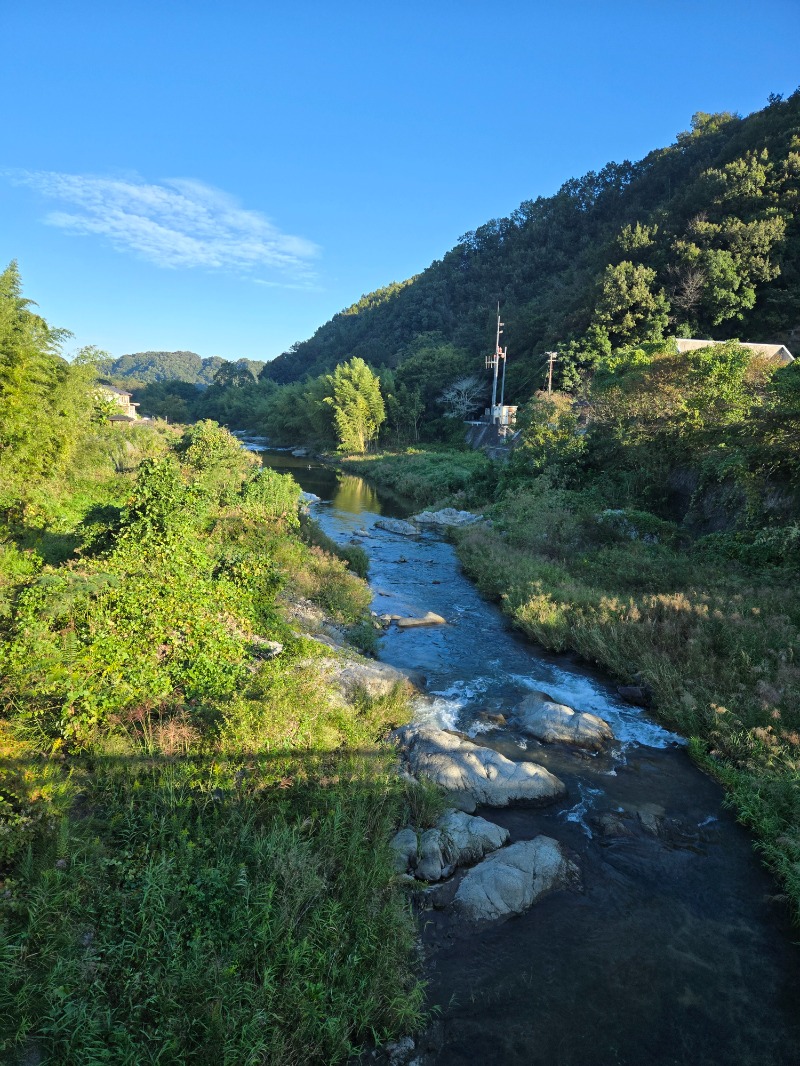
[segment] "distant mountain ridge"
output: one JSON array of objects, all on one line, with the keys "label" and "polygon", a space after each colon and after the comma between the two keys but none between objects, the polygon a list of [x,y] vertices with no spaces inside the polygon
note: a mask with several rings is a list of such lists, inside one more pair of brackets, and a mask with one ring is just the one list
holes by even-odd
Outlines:
[{"label": "distant mountain ridge", "polygon": [[[203,358],[191,351],[150,351],[124,355],[105,364],[104,373],[112,379],[128,379],[131,385],[153,384],[168,381],[180,381],[203,388],[213,383],[214,377],[221,366],[227,365],[229,361],[217,356]],[[247,366],[256,378],[265,365],[264,361],[241,359],[234,364]]]},{"label": "distant mountain ridge", "polygon": [[509,350],[509,383],[512,394],[524,398],[543,383],[543,353],[557,348],[559,384],[570,388],[601,350],[669,335],[793,342],[800,332],[800,89],[785,100],[772,95],[767,107],[744,118],[730,113],[694,115],[691,128],[667,148],[654,150],[639,162],[610,163],[599,172],[566,182],[555,195],[523,202],[508,218],[494,219],[462,237],[457,245],[417,276],[367,295],[265,366],[261,378],[284,384],[327,372],[356,355],[376,367],[396,367],[419,352],[456,347],[477,371],[494,344],[495,307],[500,300]]}]

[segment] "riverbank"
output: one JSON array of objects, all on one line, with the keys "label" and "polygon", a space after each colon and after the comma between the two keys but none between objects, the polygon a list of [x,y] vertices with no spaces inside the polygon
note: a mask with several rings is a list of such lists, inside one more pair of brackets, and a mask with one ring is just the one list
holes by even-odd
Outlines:
[{"label": "riverbank", "polygon": [[[779,567],[753,567],[740,560],[714,555],[712,542],[694,545],[677,526],[642,512],[624,512],[600,489],[579,491],[554,488],[545,478],[503,489],[501,470],[488,470],[463,453],[415,452],[348,460],[345,468],[360,471],[377,483],[395,488],[402,483],[420,506],[447,504],[480,508],[493,522],[453,533],[462,564],[484,594],[499,601],[512,622],[537,643],[554,650],[573,649],[632,688],[668,726],[688,737],[695,761],[724,784],[738,817],[753,830],[759,851],[782,884],[796,915],[800,916],[800,604],[795,580]],[[444,485],[457,485],[448,497],[440,491]]]},{"label": "riverbank", "polygon": [[342,634],[368,622],[369,591],[338,556],[297,525],[298,487],[289,479],[257,468],[227,433],[205,422],[180,433],[98,429],[88,444],[85,468],[73,471],[83,495],[51,493],[30,522],[8,532],[2,547],[3,776],[0,797],[1,1045],[4,1061],[84,1065],[91,1061],[330,1063],[345,1060],[362,1042],[406,1031],[419,1023],[422,993],[414,971],[414,924],[395,876],[388,842],[398,825],[421,812],[394,768],[395,753],[381,738],[409,717],[408,686],[342,687],[336,680],[357,656],[342,647]]}]

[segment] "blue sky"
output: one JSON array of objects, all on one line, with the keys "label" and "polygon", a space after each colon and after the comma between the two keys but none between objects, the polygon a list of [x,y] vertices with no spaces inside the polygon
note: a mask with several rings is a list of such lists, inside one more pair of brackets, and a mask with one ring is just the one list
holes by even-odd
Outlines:
[{"label": "blue sky", "polygon": [[126,3],[28,0],[0,11],[4,58],[0,78],[7,109],[0,155],[0,261],[19,260],[25,291],[51,323],[74,331],[68,349],[94,343],[116,355],[150,349],[191,349],[204,356],[272,358],[367,291],[418,272],[455,244],[462,233],[611,160],[634,159],[673,141],[697,110],[751,112],[765,105],[769,92],[789,94],[800,84],[798,0],[692,0],[579,0],[406,3],[135,0]]}]

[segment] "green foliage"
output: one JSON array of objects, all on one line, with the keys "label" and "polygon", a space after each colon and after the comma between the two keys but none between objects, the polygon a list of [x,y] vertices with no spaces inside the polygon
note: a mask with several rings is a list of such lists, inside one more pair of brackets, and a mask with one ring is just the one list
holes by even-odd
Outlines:
[{"label": "green foliage", "polygon": [[384,453],[358,460],[348,460],[346,465],[385,486],[417,505],[429,505],[447,500],[461,506],[469,506],[476,492],[482,496],[492,482],[493,470],[492,464],[482,453],[464,450],[424,450],[409,448],[397,454]]},{"label": "green foliage", "polygon": [[504,472],[503,481],[506,486],[517,477],[538,476],[546,471],[554,482],[567,484],[576,477],[581,469],[586,450],[586,440],[569,397],[558,393],[550,395],[540,394],[533,398],[518,415],[521,437],[511,456],[508,468]]},{"label": "green foliage", "polygon": [[300,488],[290,475],[282,475],[265,466],[247,480],[242,491],[243,502],[250,513],[265,519],[280,520],[292,526],[298,525],[298,509],[300,497]]},{"label": "green foliage", "polygon": [[183,463],[190,470],[192,484],[196,491],[203,493],[215,502],[230,503],[236,498],[240,490],[242,481],[246,474],[258,461],[254,455],[244,450],[236,439],[228,431],[209,420],[202,420],[186,430],[177,447],[177,452]]},{"label": "green foliage", "polygon": [[595,316],[596,322],[615,343],[624,345],[634,340],[649,340],[661,338],[669,320],[669,303],[664,293],[655,286],[656,272],[649,267],[624,261],[614,266],[608,265],[601,280],[601,294],[596,307]]},{"label": "green foliage", "polygon": [[378,432],[386,417],[385,407],[378,378],[362,360],[357,357],[337,367],[327,381],[331,393],[323,399],[332,408],[339,450],[347,454],[364,454],[377,438]]},{"label": "green foliage", "polygon": [[[220,426],[203,420],[182,435],[90,425],[79,439],[65,487],[40,499],[34,491],[25,513],[0,541],[0,760],[0,943],[4,979],[0,986],[0,1058],[16,1061],[34,1047],[43,1060],[67,1064],[101,1060],[194,1062],[200,1059],[285,1063],[344,1062],[368,1038],[386,1039],[419,1025],[422,993],[411,972],[413,922],[397,885],[387,841],[405,815],[406,795],[382,736],[407,716],[406,693],[348,702],[330,689],[330,661],[281,620],[280,598],[309,597],[367,646],[369,591],[342,560],[297,539],[299,487],[288,477],[253,469],[252,457]],[[70,543],[65,558],[52,542],[59,535]],[[277,659],[269,658],[276,638],[284,646]]]},{"label": "green foliage", "polygon": [[93,399],[90,388],[95,372],[90,364],[68,365],[58,353],[66,331],[51,329],[42,317],[30,310],[30,301],[22,297],[21,281],[15,262],[0,275],[0,513],[20,512],[37,486],[46,479],[62,473],[78,445],[83,427],[91,418]]}]

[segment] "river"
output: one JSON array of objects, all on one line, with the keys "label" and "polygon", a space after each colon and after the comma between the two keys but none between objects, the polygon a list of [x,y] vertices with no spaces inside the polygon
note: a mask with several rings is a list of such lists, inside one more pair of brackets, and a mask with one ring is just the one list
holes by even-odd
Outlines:
[{"label": "river", "polygon": [[[569,788],[566,800],[548,808],[480,809],[477,813],[508,828],[513,842],[546,833],[570,848],[582,872],[582,890],[556,892],[519,917],[477,932],[459,927],[446,910],[422,909],[419,916],[433,1021],[414,1051],[420,1066],[465,1066],[471,1064],[574,1066],[783,1066],[800,1062],[800,955],[784,902],[753,851],[751,839],[722,805],[721,789],[691,763],[684,742],[640,710],[617,699],[614,684],[570,655],[550,655],[515,634],[495,606],[482,599],[462,572],[452,546],[430,532],[414,540],[376,529],[379,516],[407,517],[411,510],[402,500],[374,489],[366,481],[285,452],[263,452],[266,463],[293,476],[321,501],[312,505],[313,516],[328,535],[340,543],[359,542],[369,555],[374,610],[382,614],[418,615],[431,610],[447,618],[445,627],[403,630],[392,627],[381,641],[381,660],[424,673],[428,692],[417,704],[417,715],[467,733],[513,759],[534,759],[559,776]],[[485,712],[502,712],[531,690],[543,691],[578,710],[596,712],[611,724],[617,740],[607,755],[587,756],[536,745],[487,720]]]}]

